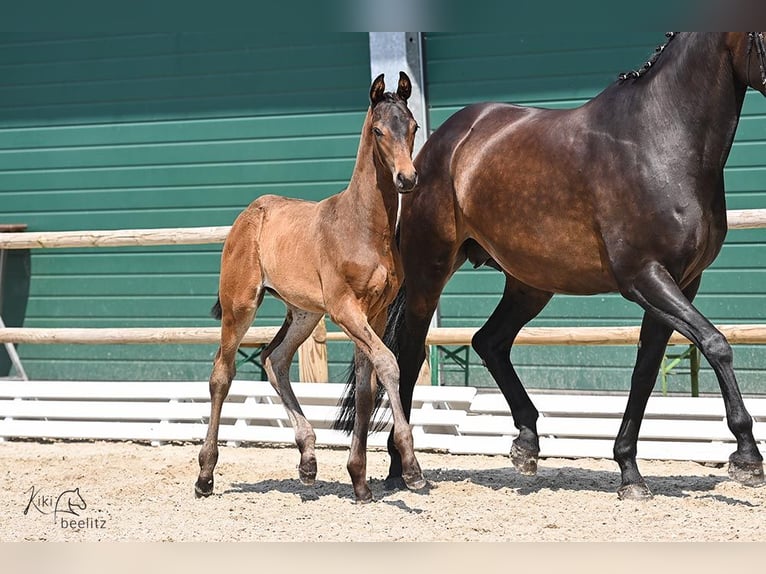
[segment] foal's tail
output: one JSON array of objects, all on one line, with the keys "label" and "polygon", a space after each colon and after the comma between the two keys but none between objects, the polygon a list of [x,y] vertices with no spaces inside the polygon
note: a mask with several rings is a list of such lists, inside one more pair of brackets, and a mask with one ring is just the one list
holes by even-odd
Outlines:
[{"label": "foal's tail", "polygon": [[[356,413],[355,395],[356,391],[356,376],[353,357],[347,373],[344,395],[340,400],[338,405],[340,409],[338,416],[333,425],[333,429],[340,430],[350,434],[353,430]],[[401,286],[396,297],[389,307],[386,327],[383,338],[383,343],[398,357],[398,337],[404,323],[406,296],[406,280]],[[375,418],[383,402],[384,389],[379,383],[375,397],[370,431],[381,431],[387,422],[387,417]]]},{"label": "foal's tail", "polygon": [[218,320],[222,320],[222,310],[220,300],[220,296],[218,296],[216,302],[211,309],[210,313],[212,317]]}]

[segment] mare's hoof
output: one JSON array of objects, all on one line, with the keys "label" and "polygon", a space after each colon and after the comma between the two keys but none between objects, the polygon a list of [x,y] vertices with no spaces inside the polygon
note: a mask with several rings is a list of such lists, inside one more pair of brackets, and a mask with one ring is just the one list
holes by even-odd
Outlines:
[{"label": "mare's hoof", "polygon": [[402,479],[406,487],[410,490],[420,490],[426,487],[427,483],[422,474],[423,473],[413,474],[414,475],[405,476],[404,475]]},{"label": "mare's hoof", "polygon": [[308,461],[304,463],[299,466],[299,477],[300,481],[303,485],[310,486],[314,485],[317,473],[317,463],[315,458],[313,458]]},{"label": "mare's hoof", "polygon": [[538,462],[538,452],[527,449],[519,446],[514,442],[511,449],[510,456],[513,465],[518,472],[523,475],[531,476],[537,474]]},{"label": "mare's hoof", "polygon": [[629,484],[621,486],[617,492],[619,500],[633,500],[640,501],[652,499],[654,497],[644,482],[639,484]]},{"label": "mare's hoof", "polygon": [[754,463],[736,462],[730,458],[728,474],[732,479],[746,486],[762,486],[764,483],[764,473],[763,464],[759,462]]},{"label": "mare's hoof", "polygon": [[383,484],[385,491],[394,491],[403,490],[407,488],[403,478],[400,476],[389,476],[384,480]]},{"label": "mare's hoof", "polygon": [[194,489],[196,498],[209,497],[213,492],[213,479],[208,479],[204,480],[200,478],[195,484],[195,488]]}]

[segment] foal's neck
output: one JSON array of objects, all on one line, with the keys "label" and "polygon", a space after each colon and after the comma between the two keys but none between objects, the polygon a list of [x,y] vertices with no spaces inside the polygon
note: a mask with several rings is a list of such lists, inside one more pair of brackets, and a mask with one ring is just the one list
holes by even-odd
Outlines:
[{"label": "foal's neck", "polygon": [[351,209],[359,215],[351,219],[361,223],[362,227],[369,229],[376,236],[384,236],[391,239],[395,229],[398,207],[398,195],[393,182],[393,177],[390,171],[377,156],[372,133],[372,110],[369,109],[362,130],[354,169],[346,193]]}]

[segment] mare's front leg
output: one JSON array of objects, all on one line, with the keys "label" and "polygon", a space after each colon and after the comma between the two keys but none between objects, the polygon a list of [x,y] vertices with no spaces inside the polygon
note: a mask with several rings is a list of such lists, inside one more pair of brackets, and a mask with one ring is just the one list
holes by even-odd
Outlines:
[{"label": "mare's front leg", "polygon": [[510,360],[510,353],[513,343],[521,328],[539,314],[551,299],[552,294],[538,290],[523,284],[506,274],[504,293],[498,305],[482,328],[474,336],[471,344],[498,385],[511,410],[514,424],[520,433],[513,442],[510,456],[514,466],[521,474],[532,475],[537,472],[537,463],[539,452],[539,441],[536,424],[539,413],[532,402]]},{"label": "mare's front leg", "polygon": [[292,307],[288,309],[286,320],[277,335],[269,346],[262,353],[263,364],[270,382],[279,395],[295,433],[295,439],[300,453],[299,480],[306,485],[313,485],[318,471],[315,453],[316,435],[310,423],[305,416],[290,384],[289,371],[294,356],[299,347],[310,335],[323,316],[323,313],[312,313]]},{"label": "mare's front leg", "polygon": [[753,421],[744,404],[733,370],[733,352],[725,336],[710,323],[691,303],[683,293],[667,270],[657,262],[647,266],[624,292],[626,297],[637,302],[657,320],[674,329],[692,341],[706,358],[716,374],[724,402],[728,427],[737,440],[737,450],[729,457],[729,476],[746,485],[758,485],[764,482],[763,458],[758,449],[752,431]]},{"label": "mare's front leg", "polygon": [[[647,312],[642,320],[637,357],[631,380],[630,392],[622,423],[614,444],[614,458],[621,470],[621,485],[618,491],[618,498],[623,499],[641,500],[651,498],[651,493],[639,471],[636,460],[638,435],[648,400],[653,389],[672,329]],[[698,282],[687,293],[689,300],[693,299]]]}]

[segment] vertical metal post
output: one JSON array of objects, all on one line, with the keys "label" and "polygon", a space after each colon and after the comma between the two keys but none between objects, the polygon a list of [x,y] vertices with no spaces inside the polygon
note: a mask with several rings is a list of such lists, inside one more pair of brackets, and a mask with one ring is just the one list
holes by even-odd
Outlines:
[{"label": "vertical metal post", "polygon": [[[28,380],[27,374],[25,372],[18,354],[13,343],[4,343],[4,346],[8,354],[12,364],[16,369],[18,376],[23,380]],[[2,319],[2,297],[4,269],[7,255],[6,250],[0,248],[0,328],[5,328],[5,325]]]}]

